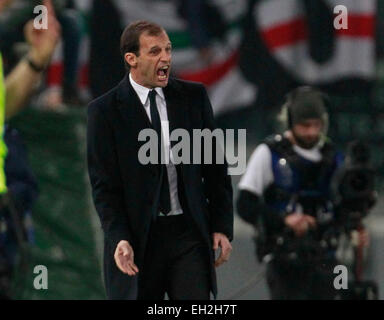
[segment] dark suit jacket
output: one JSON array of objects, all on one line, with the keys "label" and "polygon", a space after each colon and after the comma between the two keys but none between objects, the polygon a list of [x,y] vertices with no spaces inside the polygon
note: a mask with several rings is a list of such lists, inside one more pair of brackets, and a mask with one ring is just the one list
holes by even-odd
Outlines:
[{"label": "dark suit jacket", "polygon": [[[154,218],[154,205],[159,184],[160,170],[158,165],[153,164],[141,165],[138,159],[139,148],[147,142],[137,141],[140,130],[153,127],[138,97],[131,85],[127,74],[119,85],[89,104],[88,109],[88,128],[87,135],[88,167],[95,207],[100,218],[105,237],[104,262],[104,271],[107,294],[110,299],[135,299],[137,294],[137,283],[139,276],[131,277],[122,273],[114,263],[114,252],[119,240],[128,240],[134,249],[135,262],[140,270],[142,266],[146,242],[150,226]],[[233,237],[233,209],[231,180],[227,173],[227,162],[223,164],[184,164],[176,165],[178,177],[178,193],[183,211],[191,221],[191,225],[199,231],[209,250],[211,269],[211,288],[215,296],[217,291],[215,271],[213,265],[212,232],[223,232],[231,241]],[[174,79],[170,79],[164,93],[166,100],[170,132],[178,127],[188,130],[191,138],[193,129],[215,129],[212,109],[204,85]],[[194,154],[191,149],[191,159]]]}]

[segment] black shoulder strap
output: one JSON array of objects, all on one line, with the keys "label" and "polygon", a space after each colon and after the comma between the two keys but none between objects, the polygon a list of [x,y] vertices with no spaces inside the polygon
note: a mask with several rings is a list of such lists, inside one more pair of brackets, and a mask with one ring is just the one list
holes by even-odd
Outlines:
[{"label": "black shoulder strap", "polygon": [[[298,154],[293,150],[293,146],[291,142],[286,138],[279,134],[275,134],[277,135],[272,135],[267,137],[264,142],[270,149],[272,151],[276,152],[288,160],[295,160]],[[328,166],[333,164],[336,153],[336,149],[334,144],[331,140],[327,138],[325,142],[320,151],[322,154],[322,162],[325,162]]]},{"label": "black shoulder strap", "polygon": [[321,149],[322,157],[322,162],[323,162],[328,166],[329,166],[333,165],[336,153],[336,148],[333,142],[329,139],[327,139]]},{"label": "black shoulder strap", "polygon": [[270,136],[265,139],[265,142],[272,152],[275,152],[279,154],[282,158],[286,158],[289,163],[295,163],[300,160],[298,155],[293,149],[292,143],[285,137],[279,134],[271,136]]}]

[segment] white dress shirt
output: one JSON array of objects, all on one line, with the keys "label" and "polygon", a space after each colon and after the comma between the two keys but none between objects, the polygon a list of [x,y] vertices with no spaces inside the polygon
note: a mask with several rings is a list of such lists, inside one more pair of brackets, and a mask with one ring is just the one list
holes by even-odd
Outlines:
[{"label": "white dress shirt", "polygon": [[[171,206],[171,210],[167,216],[180,214],[183,213],[179,200],[178,196],[177,175],[176,167],[173,163],[173,156],[171,151],[170,153],[170,142],[169,125],[165,97],[163,91],[161,87],[156,87],[156,102],[161,122],[161,128],[164,142],[164,146],[166,153],[166,167],[168,176],[170,195]],[[150,106],[149,93],[151,90],[135,82],[132,78],[131,74],[129,74],[129,79],[131,84],[138,96],[143,106],[150,121],[151,121]]]}]

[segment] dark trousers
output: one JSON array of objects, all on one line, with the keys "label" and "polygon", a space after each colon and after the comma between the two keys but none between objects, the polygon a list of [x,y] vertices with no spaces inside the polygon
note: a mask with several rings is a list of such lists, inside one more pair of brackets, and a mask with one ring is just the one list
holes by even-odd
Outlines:
[{"label": "dark trousers", "polygon": [[166,292],[170,300],[209,300],[210,296],[210,274],[208,250],[207,246],[200,235],[186,219],[185,214],[180,215],[163,217],[158,217],[151,227],[144,264],[139,273],[139,283],[138,300],[163,300]]},{"label": "dark trousers", "polygon": [[333,300],[336,292],[333,283],[336,275],[333,273],[335,262],[331,261],[326,261],[323,263],[304,264],[284,262],[270,261],[267,266],[267,281],[270,293],[270,298],[273,300]]}]

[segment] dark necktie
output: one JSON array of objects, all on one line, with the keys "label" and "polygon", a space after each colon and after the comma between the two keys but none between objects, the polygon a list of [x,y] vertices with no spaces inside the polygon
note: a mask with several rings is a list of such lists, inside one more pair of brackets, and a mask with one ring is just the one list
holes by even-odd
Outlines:
[{"label": "dark necktie", "polygon": [[157,107],[156,100],[156,91],[152,89],[149,93],[150,105],[150,111],[152,124],[157,133],[158,137],[158,144],[159,164],[161,169],[160,172],[161,180],[159,206],[160,211],[165,215],[169,213],[171,209],[170,198],[169,184],[167,170],[165,164],[161,164],[160,159],[161,161],[161,151],[164,147],[161,137],[161,122]]}]

